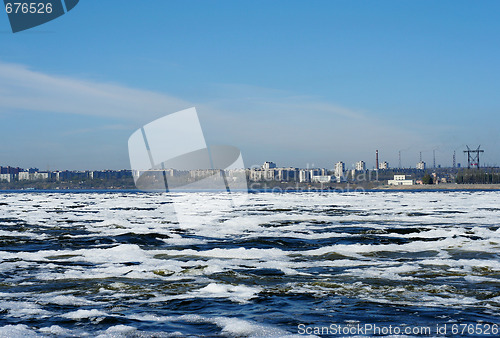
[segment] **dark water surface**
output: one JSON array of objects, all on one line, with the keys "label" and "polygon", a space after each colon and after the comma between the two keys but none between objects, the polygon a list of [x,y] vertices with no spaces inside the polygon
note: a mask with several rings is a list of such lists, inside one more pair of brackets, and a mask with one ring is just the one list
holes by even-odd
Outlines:
[{"label": "dark water surface", "polygon": [[[59,336],[137,336],[142,337],[197,336],[282,337],[315,332],[314,327],[363,327],[367,324],[385,328],[432,328],[431,334],[410,333],[405,336],[438,336],[436,329],[446,324],[446,335],[452,335],[452,324],[461,331],[468,323],[491,331],[475,336],[495,336],[494,325],[500,324],[500,192],[401,192],[251,194],[244,203],[234,208],[227,207],[228,194],[221,193],[138,194],[133,192],[37,193],[4,193],[0,193],[0,337]],[[321,336],[336,336],[332,329]],[[360,332],[369,337],[377,332]]]}]

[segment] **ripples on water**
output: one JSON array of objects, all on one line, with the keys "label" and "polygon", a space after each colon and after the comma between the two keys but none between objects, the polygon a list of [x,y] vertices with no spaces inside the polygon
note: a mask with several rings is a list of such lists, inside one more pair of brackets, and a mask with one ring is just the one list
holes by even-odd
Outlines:
[{"label": "ripples on water", "polygon": [[[232,210],[217,207],[218,201],[228,197],[223,193],[150,194],[116,193],[2,193],[0,201],[0,336],[60,335],[65,336],[101,335],[108,336],[283,336],[297,334],[299,324],[327,326],[333,323],[346,324],[366,323],[424,325],[451,323],[499,323],[500,289],[500,224],[500,192],[420,192],[252,194],[244,205]],[[172,202],[189,210],[189,222],[177,223],[172,213]]]}]

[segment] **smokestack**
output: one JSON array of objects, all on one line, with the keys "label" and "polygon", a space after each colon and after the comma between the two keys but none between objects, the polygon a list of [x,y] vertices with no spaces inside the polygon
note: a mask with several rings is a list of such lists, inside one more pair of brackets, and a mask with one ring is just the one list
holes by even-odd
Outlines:
[{"label": "smokestack", "polygon": [[379,168],[379,157],[378,150],[376,150],[376,168],[374,169],[378,170]]}]

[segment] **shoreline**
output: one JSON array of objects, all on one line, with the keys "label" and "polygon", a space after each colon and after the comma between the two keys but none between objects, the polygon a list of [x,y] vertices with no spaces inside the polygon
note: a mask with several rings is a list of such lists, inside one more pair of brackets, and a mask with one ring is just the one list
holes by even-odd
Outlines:
[{"label": "shoreline", "polygon": [[500,190],[500,184],[467,184],[445,183],[440,184],[422,185],[395,186],[389,185],[384,185],[370,189],[376,191],[413,191],[417,190],[436,191],[468,191],[472,190],[479,191],[493,191]]},{"label": "shoreline", "polygon": [[[396,191],[403,192],[416,192],[463,191],[500,191],[500,184],[456,184],[452,183],[444,184],[433,185],[413,185],[401,186],[385,185],[365,187],[361,185],[349,184],[343,184],[326,188],[312,187],[304,187],[284,188],[279,186],[262,188],[249,188],[247,193],[284,193],[307,192],[335,192],[340,193],[363,192],[392,192]],[[21,189],[0,189],[0,193],[104,193],[108,192],[137,193],[160,193],[165,192],[160,190],[156,191],[143,191],[138,189],[116,188],[99,188],[91,189],[87,188],[63,189]],[[226,192],[225,190],[213,190],[209,189],[201,190],[181,190],[176,190],[170,191],[167,193]],[[239,189],[232,192],[238,192],[245,191]]]}]

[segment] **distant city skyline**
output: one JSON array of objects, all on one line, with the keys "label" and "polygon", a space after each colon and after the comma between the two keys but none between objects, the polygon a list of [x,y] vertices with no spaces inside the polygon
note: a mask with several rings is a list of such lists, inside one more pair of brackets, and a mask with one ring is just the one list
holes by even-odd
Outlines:
[{"label": "distant city skyline", "polygon": [[[280,163],[268,159],[257,164],[245,165],[246,169],[258,168],[265,167],[269,168],[269,165],[274,166],[270,168],[289,168],[312,169],[317,169],[322,168],[335,171],[339,162],[343,163],[343,170],[373,170],[377,169],[376,158],[373,158],[373,165],[367,160],[361,159],[355,162],[351,163],[341,160],[331,161],[330,165],[322,166],[316,165],[314,161],[309,162],[302,166],[297,166]],[[455,164],[452,157],[450,164],[443,164],[436,159],[436,163],[434,163],[434,156],[430,161],[426,161],[424,157],[419,153],[418,161],[413,165],[406,166],[397,164],[393,164],[379,157],[379,164],[378,169],[420,169],[445,168],[468,168],[468,162],[466,153],[463,161],[459,161],[455,153]],[[40,172],[51,171],[64,171],[68,170],[75,171],[129,170],[130,166],[119,168],[82,168],[78,169],[60,168],[47,168],[43,169],[38,166],[30,166],[26,167],[4,163],[0,163],[0,168],[5,167],[10,167],[25,170],[35,169]],[[496,165],[492,165],[481,160],[480,167],[500,167]]]},{"label": "distant city skyline", "polygon": [[[342,161],[346,166],[346,170],[357,169],[361,161],[367,170],[377,168],[376,160],[374,151],[373,159],[361,159],[351,162],[340,159],[328,161],[324,159],[306,162],[304,165],[293,165],[285,163],[279,163],[275,160],[273,161],[268,159],[255,164],[249,164],[245,166],[246,168],[259,167],[264,163],[271,162],[278,163],[280,167],[313,168],[325,168],[334,170],[337,162]],[[381,156],[379,160],[380,164],[385,163],[389,169],[396,168],[413,168],[420,169],[424,165],[426,170],[435,167],[453,167],[453,152],[448,160],[441,161],[437,154],[434,167],[434,159],[432,151],[427,159],[420,151],[414,164],[404,165],[409,161],[401,161],[401,166],[399,166],[399,158],[397,162],[390,162]],[[57,171],[72,170],[76,171],[83,170],[116,170],[131,169],[127,163],[124,167],[95,168],[89,167],[71,168],[57,167],[57,168],[49,166],[45,167],[37,165],[32,165],[24,166],[13,163],[0,163],[0,167],[4,166],[17,167],[24,169],[30,169],[35,168],[41,171]],[[468,162],[467,155],[462,151],[456,151],[455,156],[455,166],[465,168],[468,166]],[[479,165],[482,167],[499,167],[499,165],[489,163],[484,161],[484,154]],[[317,163],[328,163],[325,165],[317,165]]]},{"label": "distant city skyline", "polygon": [[347,168],[362,159],[370,169],[375,165],[375,149],[380,150],[380,159],[395,168],[399,165],[399,151],[403,167],[415,167],[421,153],[430,168],[436,151],[436,164],[451,166],[454,150],[457,163],[466,164],[463,149],[480,145],[485,151],[482,164],[496,166],[500,165],[500,100],[497,94],[500,88],[499,2],[490,0],[472,4],[465,1],[415,2],[387,1],[382,2],[282,1],[233,2],[229,1],[157,2],[154,11],[142,2],[110,0],[105,2],[81,2],[77,9],[58,19],[28,31],[12,34],[6,14],[0,16],[0,120],[0,164],[56,170],[130,169],[126,142],[134,130],[161,116],[191,107],[197,107],[207,144],[230,144],[240,148],[247,167],[271,160],[284,166],[332,168],[337,161],[345,162]]}]

